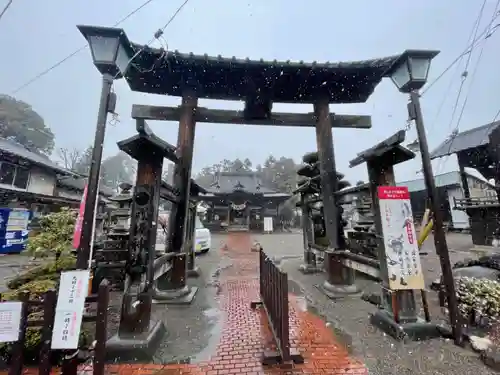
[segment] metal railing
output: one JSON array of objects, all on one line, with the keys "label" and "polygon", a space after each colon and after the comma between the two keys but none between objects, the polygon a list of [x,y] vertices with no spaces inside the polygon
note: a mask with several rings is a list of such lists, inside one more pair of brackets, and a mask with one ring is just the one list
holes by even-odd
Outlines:
[{"label": "metal railing", "polygon": [[454,205],[453,209],[464,210],[469,207],[486,206],[497,205],[500,203],[496,197],[479,197],[463,198],[459,198],[453,197]]},{"label": "metal railing", "polygon": [[290,345],[289,309],[288,286],[288,278],[287,273],[282,271],[261,249],[259,253],[260,294],[261,301],[252,303],[252,309],[259,305],[264,307],[277,349],[277,353],[268,353],[264,355],[263,364],[286,363],[292,361],[296,363],[303,363],[303,358],[299,355],[291,350]]}]

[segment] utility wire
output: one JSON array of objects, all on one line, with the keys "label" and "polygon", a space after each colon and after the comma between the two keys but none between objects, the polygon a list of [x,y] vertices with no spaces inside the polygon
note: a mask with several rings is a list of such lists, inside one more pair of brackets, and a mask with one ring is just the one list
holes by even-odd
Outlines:
[{"label": "utility wire", "polygon": [[[187,4],[190,0],[185,0],[177,9],[165,24],[160,28],[156,31],[152,39],[145,45],[134,54],[129,60],[126,67],[134,63],[133,62],[145,49],[150,47],[152,43],[156,40],[160,40],[162,37],[165,30],[173,21],[181,11]],[[166,56],[168,48],[168,45],[166,45],[166,49],[162,48],[163,53],[158,57],[151,67],[146,70],[142,70],[139,66],[134,65],[135,68],[143,73],[152,71],[156,66],[158,62]],[[117,72],[115,79],[122,73]]]},{"label": "utility wire", "polygon": [[[189,1],[190,0],[185,0],[178,8],[165,24],[159,29],[155,32],[154,37],[148,44],[135,53],[133,57],[129,60],[128,64],[134,63],[133,61],[139,54],[143,52],[146,47],[149,47],[150,44],[161,37],[166,28],[170,25],[180,12]],[[34,82],[41,77],[57,67],[82,50],[88,47],[88,44],[73,52],[73,53],[57,63],[28,82],[16,91],[16,92]],[[149,0],[123,18],[114,25],[116,26],[121,23],[154,0]],[[42,130],[34,129],[30,129],[30,131],[38,132],[44,135],[49,136],[53,136],[53,132],[47,132]],[[119,120],[117,116],[113,116],[109,121],[109,125],[114,126]],[[156,66],[157,62],[155,61],[152,68],[148,69],[148,71],[152,70]],[[157,59],[159,60],[165,55],[163,54]]]},{"label": "utility wire", "polygon": [[0,21],[1,19],[7,11],[11,5],[13,1],[14,0],[9,0],[8,2],[3,9],[0,14]]},{"label": "utility wire", "polygon": [[[455,139],[458,134],[460,122],[464,112],[468,99],[469,94],[484,50],[485,40],[482,39],[477,45],[482,42],[481,52],[472,75],[472,79],[464,101],[455,127],[449,136],[446,138],[450,140],[448,151],[449,153],[451,149]],[[449,130],[452,126],[459,105],[460,99],[465,82],[468,77],[468,70],[472,57],[473,49],[468,54],[465,66],[461,76],[461,81],[452,112],[448,128]],[[468,40],[477,40],[477,35],[485,6],[487,1],[485,0],[482,5],[470,36]],[[436,169],[438,174],[439,174],[451,155],[446,155],[444,158],[440,158]],[[498,0],[497,6],[495,8],[490,22],[487,29],[491,27],[497,15],[498,4],[500,0]]]},{"label": "utility wire", "polygon": [[420,95],[422,96],[434,86],[442,77],[448,73],[450,69],[466,55],[471,53],[478,45],[481,40],[489,38],[500,26],[499,24],[492,26],[493,23],[498,17],[500,15],[500,11],[497,10],[493,17],[493,22],[490,24],[468,45],[466,49],[453,60],[444,71],[439,74],[434,80],[427,85]]},{"label": "utility wire", "polygon": [[[490,34],[488,34],[485,39],[481,41],[482,43],[480,52],[476,64],[472,73],[471,80],[468,90],[465,96],[459,116],[455,127],[449,136],[450,142],[448,149],[448,154],[451,150],[453,145],[456,138],[458,134],[461,120],[467,104],[469,95],[484,52],[486,41]],[[466,79],[468,75],[468,69],[472,56],[472,51],[468,57],[464,71],[462,75],[462,79],[457,97],[450,122],[450,127],[451,127],[454,117],[458,108],[458,104],[462,89]],[[500,6],[500,0],[497,0],[492,17],[488,25],[489,28],[491,28],[495,20],[498,16],[498,9]],[[449,154],[444,161],[443,164],[449,159]],[[479,26],[480,18],[478,18],[478,28]],[[484,9],[485,1],[483,5],[482,9]],[[477,33],[477,27],[476,32]]]},{"label": "utility wire", "polygon": [[[46,75],[50,72],[58,67],[88,47],[88,43],[83,46],[68,55],[54,64],[50,67],[46,69],[27,81],[12,92],[11,95],[13,95],[24,89],[40,79]],[[122,23],[134,15],[153,1],[154,0],[147,0],[113,25],[113,27],[119,26]]]}]

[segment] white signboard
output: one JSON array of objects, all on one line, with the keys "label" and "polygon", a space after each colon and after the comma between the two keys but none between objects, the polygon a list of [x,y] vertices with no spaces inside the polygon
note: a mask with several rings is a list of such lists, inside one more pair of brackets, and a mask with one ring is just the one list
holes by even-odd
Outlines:
[{"label": "white signboard", "polygon": [[88,270],[62,272],[61,276],[52,338],[52,349],[77,349],[81,327],[85,301],[88,291],[89,278],[90,274]]},{"label": "white signboard", "polygon": [[14,342],[18,341],[20,332],[21,315],[22,311],[22,302],[2,302],[0,305],[0,342]]},{"label": "white signboard", "polygon": [[409,193],[407,187],[382,186],[378,188],[378,194],[385,250],[389,281],[389,288],[393,290],[425,289],[424,280],[422,272],[417,241],[417,237],[414,225]]},{"label": "white signboard", "polygon": [[271,217],[264,217],[264,232],[272,232],[273,230],[273,218]]}]

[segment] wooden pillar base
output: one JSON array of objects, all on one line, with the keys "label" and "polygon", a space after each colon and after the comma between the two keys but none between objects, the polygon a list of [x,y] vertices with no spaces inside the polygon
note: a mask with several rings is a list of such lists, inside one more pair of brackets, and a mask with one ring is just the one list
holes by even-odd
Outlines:
[{"label": "wooden pillar base", "polygon": [[157,279],[154,284],[153,292],[153,303],[158,304],[169,304],[182,305],[191,304],[195,297],[198,290],[198,287],[190,287],[186,285],[186,254],[181,253],[173,256],[171,261],[172,263],[172,267],[170,271]]},{"label": "wooden pillar base", "polygon": [[304,263],[299,266],[299,271],[303,273],[304,274],[310,274],[315,273],[322,272],[322,269],[317,266],[316,257],[314,253],[312,252],[310,248],[309,248],[304,251]]},{"label": "wooden pillar base", "polygon": [[332,251],[325,251],[325,264],[327,275],[327,280],[319,288],[322,292],[330,298],[335,299],[350,297],[357,297],[362,295],[362,293],[355,283],[355,271],[343,265],[341,261],[342,257],[342,252]]},{"label": "wooden pillar base", "polygon": [[117,334],[111,337],[106,343],[106,361],[115,362],[126,362],[133,358],[135,360],[139,362],[147,362],[151,361],[162,340],[167,332],[164,323],[160,321],[150,321],[146,330],[139,334]]},{"label": "wooden pillar base", "polygon": [[370,323],[397,340],[405,340],[420,341],[435,338],[443,337],[443,331],[440,325],[436,323],[427,322],[423,319],[419,319],[413,322],[407,322],[399,323],[395,321],[393,315],[388,311],[384,309],[379,309],[370,316]]}]

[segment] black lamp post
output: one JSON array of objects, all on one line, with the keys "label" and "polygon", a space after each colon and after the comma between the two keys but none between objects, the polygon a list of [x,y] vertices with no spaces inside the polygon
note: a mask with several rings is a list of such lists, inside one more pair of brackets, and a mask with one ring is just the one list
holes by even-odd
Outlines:
[{"label": "black lamp post", "polygon": [[418,138],[418,146],[421,154],[424,178],[427,191],[433,213],[434,225],[434,241],[436,250],[439,257],[443,276],[443,281],[447,292],[449,317],[454,339],[457,345],[462,345],[462,329],[455,288],[447,243],[443,225],[443,217],[438,199],[428,146],[420,103],[419,89],[426,83],[431,61],[439,52],[435,51],[429,51],[407,50],[393,65],[388,74],[400,92],[409,94],[408,113],[410,119],[415,121]]},{"label": "black lamp post", "polygon": [[107,114],[115,111],[116,97],[111,91],[114,79],[123,77],[129,64],[130,52],[130,45],[122,29],[87,26],[77,26],[79,30],[88,41],[94,64],[102,75],[102,87],[93,148],[91,165],[88,179],[87,192],[80,243],[77,253],[77,269],[87,269],[90,262],[95,212],[98,195],[100,170],[106,126]]}]

